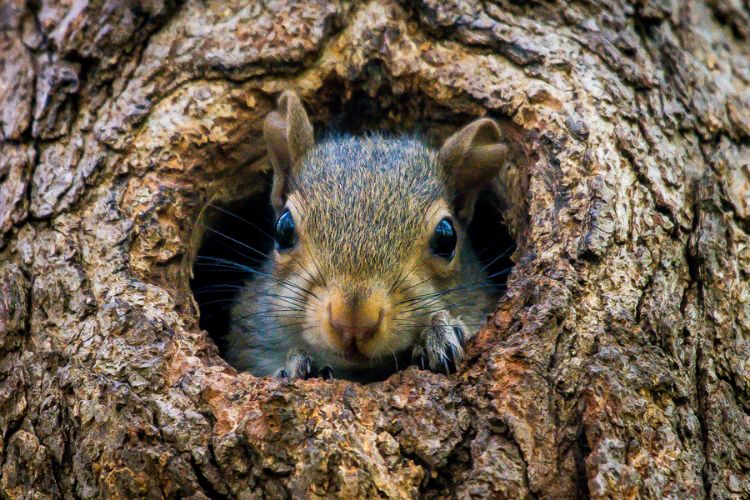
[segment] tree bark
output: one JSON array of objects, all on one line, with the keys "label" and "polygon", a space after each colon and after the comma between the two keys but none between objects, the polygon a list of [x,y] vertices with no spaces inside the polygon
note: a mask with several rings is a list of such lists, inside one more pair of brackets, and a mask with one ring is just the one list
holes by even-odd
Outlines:
[{"label": "tree bark", "polygon": [[[5,0],[0,6],[0,479],[3,497],[394,497],[745,497],[750,495],[750,6],[749,0],[568,2],[452,1],[297,2]],[[260,127],[280,90],[297,88],[316,123],[323,123],[356,96],[370,103],[373,119],[397,128],[424,121],[441,130],[487,113],[501,120],[518,153],[502,175],[505,221],[517,242],[516,265],[493,317],[469,346],[469,362],[451,378],[410,369],[371,385],[313,380],[293,383],[238,374],[223,361],[208,333],[201,331],[188,277],[203,227],[197,223],[207,203],[229,202],[258,191],[267,165]]]}]

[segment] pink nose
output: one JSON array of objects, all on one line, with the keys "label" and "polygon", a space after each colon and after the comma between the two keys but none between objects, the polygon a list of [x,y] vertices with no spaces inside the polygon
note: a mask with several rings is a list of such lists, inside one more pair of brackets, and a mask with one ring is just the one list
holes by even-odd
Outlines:
[{"label": "pink nose", "polygon": [[331,333],[338,338],[334,341],[341,348],[353,348],[366,343],[376,336],[379,331],[385,305],[383,293],[370,291],[362,291],[346,293],[339,289],[333,289],[328,305],[328,317]]},{"label": "pink nose", "polygon": [[330,317],[330,324],[336,332],[346,343],[359,342],[365,342],[371,339],[374,335],[379,322],[378,320],[372,321],[365,324],[350,325],[339,322],[334,317]]}]

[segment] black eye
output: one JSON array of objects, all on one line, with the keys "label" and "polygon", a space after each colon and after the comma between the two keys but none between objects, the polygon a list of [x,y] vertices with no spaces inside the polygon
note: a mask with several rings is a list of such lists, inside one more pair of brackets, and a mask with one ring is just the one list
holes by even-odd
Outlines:
[{"label": "black eye", "polygon": [[457,240],[456,232],[452,221],[448,218],[444,218],[436,226],[430,241],[430,249],[434,255],[450,260],[454,257]]},{"label": "black eye", "polygon": [[276,242],[276,246],[278,251],[288,250],[294,246],[296,242],[296,235],[294,219],[288,209],[282,213],[277,222],[276,225],[274,238]]}]

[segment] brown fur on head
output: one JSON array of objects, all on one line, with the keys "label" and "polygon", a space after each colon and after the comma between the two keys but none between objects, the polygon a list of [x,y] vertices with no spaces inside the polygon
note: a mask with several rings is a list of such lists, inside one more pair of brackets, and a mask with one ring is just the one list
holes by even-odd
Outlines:
[{"label": "brown fur on head", "polygon": [[[275,253],[274,275],[307,291],[303,298],[291,288],[277,291],[289,301],[304,301],[304,318],[298,332],[309,346],[324,347],[335,360],[355,366],[362,361],[401,351],[410,346],[429,320],[428,311],[449,308],[459,314],[472,314],[464,299],[475,291],[440,293],[479,278],[480,274],[474,257],[467,245],[465,233],[478,193],[501,169],[507,150],[495,121],[481,118],[454,134],[437,153],[412,137],[391,138],[376,134],[365,137],[332,136],[315,146],[312,127],[297,95],[289,91],[279,98],[279,111],[269,114],[264,125],[264,134],[274,171],[273,202],[279,216],[288,210],[295,224],[296,245]],[[457,234],[455,256],[451,259],[432,254],[429,243],[439,221],[450,218]],[[450,305],[459,296],[463,305]],[[300,323],[299,317],[288,322]]]}]

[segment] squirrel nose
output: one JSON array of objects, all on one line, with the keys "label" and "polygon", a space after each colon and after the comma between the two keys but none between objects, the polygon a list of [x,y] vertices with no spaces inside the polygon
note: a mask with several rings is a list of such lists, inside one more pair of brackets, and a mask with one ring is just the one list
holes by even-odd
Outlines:
[{"label": "squirrel nose", "polygon": [[331,319],[331,325],[340,337],[347,343],[351,343],[352,341],[365,342],[373,337],[376,329],[376,325],[361,327],[341,324]]},{"label": "squirrel nose", "polygon": [[329,321],[332,328],[346,344],[354,342],[365,342],[371,339],[377,331],[381,321],[382,313],[382,305],[373,300],[347,301],[334,299],[329,304]]}]

